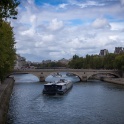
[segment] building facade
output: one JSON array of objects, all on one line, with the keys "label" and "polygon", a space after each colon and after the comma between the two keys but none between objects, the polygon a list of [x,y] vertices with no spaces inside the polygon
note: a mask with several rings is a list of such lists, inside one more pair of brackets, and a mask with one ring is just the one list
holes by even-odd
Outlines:
[{"label": "building facade", "polygon": [[108,54],[109,53],[107,49],[102,49],[104,50],[100,50],[100,54],[98,55],[103,56],[104,56]]},{"label": "building facade", "polygon": [[26,63],[26,59],[23,57],[21,57],[18,53],[16,56],[16,63],[14,67],[14,69],[23,69],[21,68],[25,67]]},{"label": "building facade", "polygon": [[68,60],[64,58],[60,60],[57,61],[59,62],[66,65],[69,63],[69,60]]},{"label": "building facade", "polygon": [[114,53],[117,54],[124,53],[124,48],[122,47],[115,47],[115,49]]}]

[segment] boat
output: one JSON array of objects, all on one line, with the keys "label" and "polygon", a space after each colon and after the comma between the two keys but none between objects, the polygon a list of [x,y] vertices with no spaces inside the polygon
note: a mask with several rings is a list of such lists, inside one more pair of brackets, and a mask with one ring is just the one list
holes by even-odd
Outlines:
[{"label": "boat", "polygon": [[54,77],[61,77],[63,76],[59,73],[55,73],[51,75]]},{"label": "boat", "polygon": [[68,90],[72,88],[73,84],[71,81],[63,79],[58,80],[60,81],[50,82],[46,84],[44,84],[43,94],[52,95],[56,95],[57,94],[61,95],[65,94]]},{"label": "boat", "polygon": [[67,73],[66,76],[77,76],[75,74],[71,73]]}]

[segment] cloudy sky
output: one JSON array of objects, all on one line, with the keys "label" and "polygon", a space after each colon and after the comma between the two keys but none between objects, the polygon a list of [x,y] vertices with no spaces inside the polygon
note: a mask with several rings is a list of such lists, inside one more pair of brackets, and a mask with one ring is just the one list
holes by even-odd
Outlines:
[{"label": "cloudy sky", "polygon": [[124,0],[20,0],[21,3],[18,8],[19,13],[16,20],[12,20],[11,24],[14,28],[16,44],[17,53],[26,58],[26,60],[34,62],[40,62],[43,60],[58,60],[63,58],[68,59],[72,58],[74,54],[85,57],[87,53],[88,55],[94,54],[99,54],[101,49],[107,49],[111,52],[114,52],[115,47],[124,47]]}]

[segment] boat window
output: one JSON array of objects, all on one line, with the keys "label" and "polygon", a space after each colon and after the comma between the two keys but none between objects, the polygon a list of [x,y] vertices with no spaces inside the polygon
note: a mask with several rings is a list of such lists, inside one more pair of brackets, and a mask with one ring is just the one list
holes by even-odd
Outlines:
[{"label": "boat window", "polygon": [[64,79],[60,79],[61,83],[62,82],[66,81]]},{"label": "boat window", "polygon": [[62,86],[58,86],[57,85],[58,89],[62,89]]}]

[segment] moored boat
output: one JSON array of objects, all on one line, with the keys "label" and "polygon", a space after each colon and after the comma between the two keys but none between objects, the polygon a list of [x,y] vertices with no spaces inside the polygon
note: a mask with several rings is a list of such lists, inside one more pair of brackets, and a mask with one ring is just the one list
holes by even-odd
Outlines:
[{"label": "moored boat", "polygon": [[51,83],[44,84],[43,94],[53,95],[57,94],[62,95],[68,91],[68,90],[72,88],[73,84],[72,82],[64,79],[59,79],[61,80]]}]

